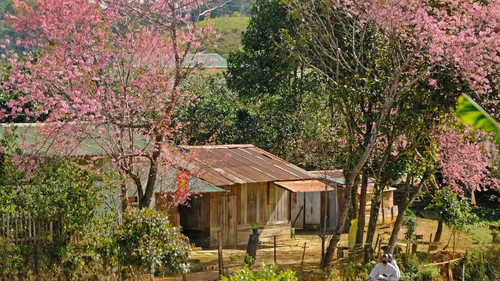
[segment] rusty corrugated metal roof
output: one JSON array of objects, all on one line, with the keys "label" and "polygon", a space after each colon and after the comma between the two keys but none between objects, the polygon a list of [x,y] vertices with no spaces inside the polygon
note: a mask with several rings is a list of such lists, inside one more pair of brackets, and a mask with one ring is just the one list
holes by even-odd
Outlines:
[{"label": "rusty corrugated metal roof", "polygon": [[[275,182],[273,183],[292,192],[296,193],[297,192],[321,192],[325,191],[325,183],[322,182],[318,180],[302,180],[298,181],[289,181]],[[335,190],[331,187],[327,186],[327,191],[331,191]]]},{"label": "rusty corrugated metal roof", "polygon": [[[345,185],[345,179],[342,170],[321,170],[319,171],[308,171],[312,174],[319,180],[334,182],[340,185]],[[367,193],[371,193],[374,187],[375,183],[375,182],[374,178],[369,177],[368,182]],[[386,186],[383,191],[385,192],[389,191],[393,191],[397,189]],[[357,192],[361,194],[361,188],[359,185]]]},{"label": "rusty corrugated metal roof", "polygon": [[253,145],[210,145],[206,146],[183,146],[182,150],[189,153],[189,165],[185,169],[191,170],[197,177],[217,186],[232,185],[236,184],[266,182],[299,180],[314,179],[314,176],[308,172],[280,158]]}]

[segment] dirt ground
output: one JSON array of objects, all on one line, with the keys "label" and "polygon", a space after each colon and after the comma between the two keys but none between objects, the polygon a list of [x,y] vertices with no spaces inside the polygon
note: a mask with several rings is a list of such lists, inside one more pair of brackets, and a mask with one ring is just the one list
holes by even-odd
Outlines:
[{"label": "dirt ground", "polygon": [[[322,245],[320,237],[316,234],[312,233],[297,231],[296,237],[277,242],[275,251],[273,243],[260,243],[253,269],[258,269],[263,263],[268,264],[272,264],[276,261],[277,266],[281,269],[291,268],[299,273],[306,272],[317,271],[320,263]],[[194,249],[190,256],[190,268],[191,272],[187,275],[187,280],[218,280],[219,273],[218,266],[218,250],[210,250]],[[456,252],[462,252],[482,245],[491,243],[492,238],[487,227],[479,227],[468,233],[463,233],[457,236],[457,243]],[[246,251],[246,247],[239,249],[223,249],[224,274],[230,274],[242,268]],[[429,247],[428,242],[435,232],[437,227],[437,221],[426,219],[419,219],[416,233],[424,236],[417,242],[417,251],[422,252],[427,252]],[[380,229],[377,234],[382,238],[382,245],[387,244],[392,229]],[[442,249],[446,243],[451,233],[449,229],[445,227],[439,247],[435,252]],[[404,252],[407,244],[403,241],[406,229],[402,228],[398,237],[398,244]],[[341,236],[339,246],[347,246],[347,234]],[[178,280],[183,280],[181,276],[156,279],[165,281]],[[452,251],[452,242],[447,250]]]}]

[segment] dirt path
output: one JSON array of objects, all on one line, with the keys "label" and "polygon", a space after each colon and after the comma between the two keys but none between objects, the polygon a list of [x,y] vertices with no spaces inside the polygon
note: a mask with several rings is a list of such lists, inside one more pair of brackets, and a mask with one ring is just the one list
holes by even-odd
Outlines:
[{"label": "dirt path", "polygon": [[[263,263],[268,264],[273,264],[275,260],[280,269],[290,268],[299,273],[302,271],[306,272],[318,269],[321,257],[321,239],[317,234],[311,233],[302,233],[299,231],[294,239],[289,239],[276,243],[276,252],[272,243],[267,244],[261,243],[257,252],[257,257],[253,269],[258,269]],[[218,250],[205,250],[197,249],[192,252],[190,256],[191,264],[191,271],[188,275],[188,280],[217,280],[218,276]],[[485,227],[476,229],[470,234],[461,234],[457,240],[456,252],[463,252],[487,243],[491,243],[491,236],[489,230]],[[242,268],[246,250],[244,249],[223,249],[223,258],[225,274],[229,274]],[[422,252],[427,252],[429,239],[434,236],[437,226],[437,222],[433,220],[419,219],[419,223],[416,233],[422,235],[422,239],[419,240],[417,251]],[[382,240],[383,245],[388,243],[392,229],[383,229],[378,231]],[[446,243],[451,233],[449,229],[445,227],[442,237],[442,243],[438,251]],[[403,228],[398,236],[400,243],[397,244],[405,250],[404,236],[407,229]],[[347,234],[341,236],[339,246],[347,246]],[[181,276],[158,279],[159,280],[182,280]]]}]

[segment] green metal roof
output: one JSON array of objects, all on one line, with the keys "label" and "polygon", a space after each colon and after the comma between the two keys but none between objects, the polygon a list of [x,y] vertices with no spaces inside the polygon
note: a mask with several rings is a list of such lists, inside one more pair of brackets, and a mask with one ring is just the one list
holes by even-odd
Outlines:
[{"label": "green metal roof", "polygon": [[[0,134],[4,135],[9,132],[13,132],[18,136],[17,141],[25,153],[37,153],[51,156],[55,155],[70,156],[92,156],[105,155],[119,149],[108,145],[113,138],[108,132],[106,125],[99,125],[102,130],[98,131],[94,125],[88,127],[89,132],[76,136],[76,132],[74,135],[70,132],[61,133],[61,128],[64,128],[64,124],[57,127],[51,127],[41,123],[19,123],[7,124],[0,124]],[[144,136],[136,136],[134,140],[134,148],[138,149],[147,148],[151,145]],[[72,145],[67,145],[72,141]],[[69,141],[70,137],[74,140]]]},{"label": "green metal roof", "polygon": [[215,69],[227,68],[227,60],[218,54],[216,53],[210,53],[206,54],[194,54],[196,55],[190,54],[186,55],[183,65],[185,67],[193,67],[197,64],[201,64],[203,67],[208,68],[217,68]]},{"label": "green metal roof", "polygon": [[[194,176],[188,176],[189,181],[188,186],[191,192],[200,193],[225,192],[229,192],[226,190],[218,187],[208,183]],[[157,182],[156,186],[156,190],[163,191],[175,191],[177,188],[177,177],[178,170],[172,168],[165,174],[160,177]]]},{"label": "green metal roof", "polygon": [[[51,134],[51,130],[57,130],[57,128],[48,130],[44,124],[26,123],[5,124],[0,124],[0,134],[3,135],[10,132],[14,132],[17,136],[18,145],[23,149],[25,153],[38,153],[50,156],[60,155],[63,156],[95,156],[106,155],[108,151],[107,152],[99,142],[103,142],[112,137],[104,131],[87,134],[88,139],[80,139],[77,146],[73,149],[67,150],[61,147],[62,140],[57,137],[56,131]],[[192,192],[199,193],[222,192],[227,192],[226,190],[210,184],[190,174],[189,179],[189,187]],[[157,182],[157,189],[165,191],[169,190],[173,191],[177,189],[177,182],[176,177],[178,170],[171,167],[165,174],[160,176]],[[139,137],[134,140],[134,146],[139,147],[149,147],[149,143],[144,137],[140,138]]]}]

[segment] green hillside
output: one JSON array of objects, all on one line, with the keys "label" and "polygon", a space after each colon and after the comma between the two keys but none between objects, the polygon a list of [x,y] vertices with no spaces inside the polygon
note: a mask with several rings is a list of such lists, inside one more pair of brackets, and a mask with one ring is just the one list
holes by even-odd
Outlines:
[{"label": "green hillside", "polygon": [[216,40],[216,47],[211,47],[209,43],[203,48],[208,52],[216,52],[220,54],[226,58],[229,52],[235,49],[241,48],[241,38],[242,32],[246,30],[250,17],[220,17],[210,19],[210,21],[214,21],[214,27],[218,34],[220,34],[220,38]]},{"label": "green hillside", "polygon": [[[221,35],[215,42],[216,47],[212,47],[214,42],[208,43],[204,46],[204,50],[208,52],[216,52],[227,58],[228,53],[233,50],[241,47],[241,33],[246,30],[250,17],[244,16],[231,16],[225,15],[220,17],[212,18],[209,20],[215,22],[215,28],[217,33]],[[0,21],[0,32],[3,38],[14,38],[13,32]],[[3,15],[5,10],[13,0],[0,0],[0,15]],[[250,4],[245,2],[254,2],[252,1],[239,1],[246,3],[240,5],[240,9],[249,9]],[[240,14],[238,11],[235,15]]]}]

